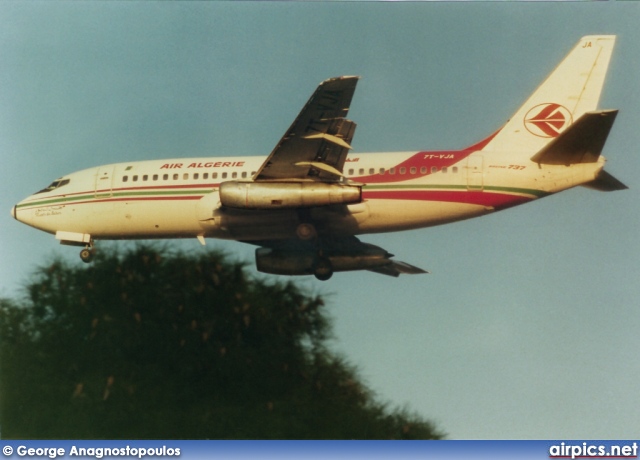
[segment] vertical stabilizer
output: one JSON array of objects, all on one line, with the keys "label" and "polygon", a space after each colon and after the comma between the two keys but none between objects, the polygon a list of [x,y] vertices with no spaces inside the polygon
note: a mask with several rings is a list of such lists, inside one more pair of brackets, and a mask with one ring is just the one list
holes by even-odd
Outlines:
[{"label": "vertical stabilizer", "polygon": [[615,36],[585,36],[580,41],[499,132],[482,150],[487,151],[510,151],[516,153],[526,153],[530,155],[540,150],[549,142],[558,136],[585,113],[596,110],[604,82],[615,41]]}]

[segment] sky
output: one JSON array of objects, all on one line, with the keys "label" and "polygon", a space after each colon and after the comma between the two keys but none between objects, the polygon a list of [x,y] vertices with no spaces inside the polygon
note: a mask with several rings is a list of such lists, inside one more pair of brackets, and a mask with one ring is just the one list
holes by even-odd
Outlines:
[{"label": "sky", "polygon": [[[390,278],[368,272],[338,273],[325,284],[309,277],[297,279],[305,291],[325,294],[334,327],[333,348],[352,363],[378,398],[434,421],[452,439],[637,439],[640,416],[640,274],[639,261],[640,93],[640,2],[559,3],[457,2],[0,2],[0,212],[0,297],[17,297],[34,269],[59,256],[80,265],[77,248],[58,245],[53,236],[23,225],[10,218],[10,207],[63,174],[103,164],[149,159],[269,154],[320,81],[339,75],[361,75],[348,118],[359,124],[352,144],[355,152],[457,149],[474,144],[499,128],[584,34],[616,34],[618,38],[599,107],[621,110],[604,149],[608,171],[631,188],[609,194],[578,188],[500,213],[454,224],[393,234],[363,236],[361,240],[382,246],[404,261],[431,270],[431,274]],[[210,239],[207,246],[219,248],[253,265],[253,247]],[[196,239],[174,243],[187,251],[202,251]]]}]

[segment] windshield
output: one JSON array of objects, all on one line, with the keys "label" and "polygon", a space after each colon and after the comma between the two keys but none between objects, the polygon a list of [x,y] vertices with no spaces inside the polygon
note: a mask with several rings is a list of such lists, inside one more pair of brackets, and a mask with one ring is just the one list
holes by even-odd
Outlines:
[{"label": "windshield", "polygon": [[49,186],[35,193],[37,194],[42,193],[49,192],[56,189],[68,184],[70,181],[70,179],[58,179],[54,181],[49,185]]}]

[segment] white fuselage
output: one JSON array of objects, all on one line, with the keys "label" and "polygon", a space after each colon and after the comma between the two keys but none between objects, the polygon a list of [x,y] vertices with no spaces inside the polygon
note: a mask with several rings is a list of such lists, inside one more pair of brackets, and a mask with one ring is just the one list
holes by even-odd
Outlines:
[{"label": "white fuselage", "polygon": [[[249,241],[293,238],[301,219],[300,210],[244,210],[225,208],[220,205],[219,187],[222,182],[249,180],[265,159],[264,157],[194,158],[132,162],[107,165],[68,174],[56,182],[62,185],[34,194],[16,205],[12,211],[15,218],[31,226],[57,235],[60,240],[82,243],[95,239],[128,239],[208,237]],[[352,181],[362,183],[362,203],[311,208],[305,215],[313,220],[320,234],[349,235],[396,231],[432,226],[478,216],[520,204],[594,180],[604,165],[604,157],[597,162],[562,166],[540,165],[529,160],[515,161],[511,155],[466,149],[458,151],[349,154],[344,167],[344,175]]]}]

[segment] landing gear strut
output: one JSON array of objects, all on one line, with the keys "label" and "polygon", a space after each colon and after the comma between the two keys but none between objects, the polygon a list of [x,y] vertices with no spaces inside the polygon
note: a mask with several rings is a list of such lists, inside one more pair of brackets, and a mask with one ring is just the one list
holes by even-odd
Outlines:
[{"label": "landing gear strut", "polygon": [[92,262],[95,252],[95,250],[93,246],[93,243],[89,243],[85,248],[80,251],[80,257],[83,262],[88,263]]}]

